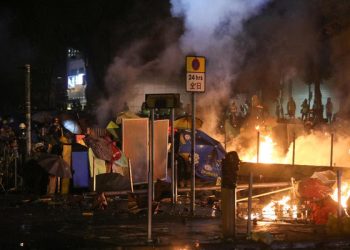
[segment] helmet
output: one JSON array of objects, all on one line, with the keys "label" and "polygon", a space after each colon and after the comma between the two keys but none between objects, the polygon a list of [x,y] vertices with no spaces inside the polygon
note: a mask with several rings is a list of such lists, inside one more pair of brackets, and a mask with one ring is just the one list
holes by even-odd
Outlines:
[{"label": "helmet", "polygon": [[19,126],[20,129],[25,129],[26,127],[27,126],[23,123],[20,123]]}]

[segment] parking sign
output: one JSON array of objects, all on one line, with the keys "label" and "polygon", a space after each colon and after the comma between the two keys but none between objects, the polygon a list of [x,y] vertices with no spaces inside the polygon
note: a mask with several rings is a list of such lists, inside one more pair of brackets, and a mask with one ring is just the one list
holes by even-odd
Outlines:
[{"label": "parking sign", "polygon": [[187,71],[186,80],[186,91],[189,92],[205,92],[205,62],[205,57],[199,56],[187,56],[186,59],[186,67]]}]

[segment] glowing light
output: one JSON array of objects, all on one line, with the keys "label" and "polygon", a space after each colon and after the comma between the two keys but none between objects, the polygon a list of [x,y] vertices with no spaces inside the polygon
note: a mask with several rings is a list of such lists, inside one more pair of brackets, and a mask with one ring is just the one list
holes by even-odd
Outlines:
[{"label": "glowing light", "polygon": [[[347,201],[350,196],[350,184],[346,182],[343,182],[341,186],[341,204],[343,208],[347,208]],[[338,188],[336,188],[331,196],[334,201],[338,202]]]},{"label": "glowing light", "polygon": [[[258,213],[251,213],[251,218],[252,220],[256,219],[260,219],[260,214]],[[247,214],[244,218],[247,220],[248,218]]]},{"label": "glowing light", "polygon": [[191,249],[191,247],[187,245],[183,246],[176,246],[175,245],[174,250],[187,250]]},{"label": "glowing light", "polygon": [[276,145],[273,141],[271,137],[267,136],[262,136],[263,139],[260,144],[260,148],[259,161],[266,163],[272,163],[275,161],[273,160],[274,146]]},{"label": "glowing light", "polygon": [[200,246],[200,244],[198,240],[196,240],[195,245],[196,248],[199,248]]},{"label": "glowing light", "polygon": [[[259,162],[262,163],[274,163],[276,162],[275,151],[275,147],[276,143],[274,142],[270,136],[260,136],[259,151]],[[256,152],[251,151],[241,157],[243,161],[250,162],[256,162],[256,158],[257,158]]]},{"label": "glowing light", "polygon": [[277,201],[272,201],[265,206],[262,210],[262,215],[264,219],[268,219],[273,220],[281,219],[286,217],[293,218],[297,218],[297,206],[295,205],[290,206],[290,200],[291,200],[290,196],[284,196],[281,200]]}]

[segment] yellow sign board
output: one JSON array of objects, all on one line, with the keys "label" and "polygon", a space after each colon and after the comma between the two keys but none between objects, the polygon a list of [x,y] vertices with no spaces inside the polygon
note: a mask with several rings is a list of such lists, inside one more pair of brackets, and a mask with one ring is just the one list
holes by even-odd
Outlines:
[{"label": "yellow sign board", "polygon": [[187,73],[205,73],[205,57],[187,56],[186,59],[186,65]]}]

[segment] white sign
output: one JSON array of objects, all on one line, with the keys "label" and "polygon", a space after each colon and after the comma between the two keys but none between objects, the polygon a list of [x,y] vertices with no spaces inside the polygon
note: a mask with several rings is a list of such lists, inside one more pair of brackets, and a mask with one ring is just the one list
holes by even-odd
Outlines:
[{"label": "white sign", "polygon": [[191,92],[205,92],[205,73],[187,73],[186,79],[186,91]]}]

